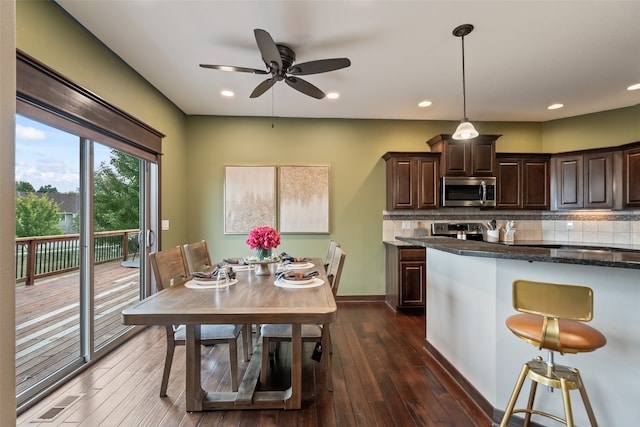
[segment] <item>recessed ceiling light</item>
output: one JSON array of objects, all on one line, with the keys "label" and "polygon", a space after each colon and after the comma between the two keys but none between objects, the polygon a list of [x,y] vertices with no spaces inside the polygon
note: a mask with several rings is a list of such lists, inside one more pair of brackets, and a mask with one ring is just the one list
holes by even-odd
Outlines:
[{"label": "recessed ceiling light", "polygon": [[628,87],[627,90],[631,91],[635,90],[639,90],[640,88],[640,83],[636,83],[638,84],[634,84]]},{"label": "recessed ceiling light", "polygon": [[418,106],[424,108],[432,105],[432,103],[433,102],[426,100],[419,102]]},{"label": "recessed ceiling light", "polygon": [[564,106],[565,105],[560,103],[556,103],[546,107],[550,110],[553,110],[563,108]]},{"label": "recessed ceiling light", "polygon": [[335,99],[339,98],[340,94],[335,92],[331,92],[327,94],[327,98],[331,99]]},{"label": "recessed ceiling light", "polygon": [[232,97],[234,96],[234,92],[229,90],[222,90],[221,93],[222,96],[227,97]]}]

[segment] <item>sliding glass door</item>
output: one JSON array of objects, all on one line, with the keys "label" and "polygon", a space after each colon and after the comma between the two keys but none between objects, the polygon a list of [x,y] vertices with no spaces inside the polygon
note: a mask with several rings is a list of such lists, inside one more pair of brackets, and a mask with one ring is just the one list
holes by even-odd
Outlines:
[{"label": "sliding glass door", "polygon": [[83,365],[101,356],[132,332],[131,328],[121,324],[121,311],[146,296],[149,289],[148,253],[154,249],[157,219],[157,166],[152,156],[130,147],[104,141],[98,142],[22,116],[17,116],[16,143],[16,230],[18,237],[16,241],[16,394],[19,406],[33,399]]}]

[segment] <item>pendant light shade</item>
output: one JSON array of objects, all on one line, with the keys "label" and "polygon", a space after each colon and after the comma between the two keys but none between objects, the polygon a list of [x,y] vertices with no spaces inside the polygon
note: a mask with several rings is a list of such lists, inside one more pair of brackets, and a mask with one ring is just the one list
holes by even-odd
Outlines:
[{"label": "pendant light shade", "polygon": [[458,140],[468,140],[477,137],[479,134],[473,125],[468,119],[466,113],[466,95],[465,72],[464,37],[472,31],[474,27],[470,24],[464,24],[457,27],[453,30],[453,35],[457,37],[461,37],[462,43],[462,67],[463,99],[463,118],[457,128],[452,138]]},{"label": "pendant light shade", "polygon": [[452,137],[453,139],[460,140],[465,140],[474,138],[480,135],[471,122],[470,123],[466,117],[460,123]]}]

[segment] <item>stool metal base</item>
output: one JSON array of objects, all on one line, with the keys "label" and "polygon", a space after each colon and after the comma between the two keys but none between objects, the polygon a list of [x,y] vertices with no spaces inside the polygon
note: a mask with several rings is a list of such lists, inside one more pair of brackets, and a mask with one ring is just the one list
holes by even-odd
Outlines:
[{"label": "stool metal base", "polygon": [[[539,357],[524,364],[506,408],[500,427],[507,427],[511,415],[515,413],[526,413],[523,426],[527,427],[532,414],[548,417],[569,427],[574,427],[573,417],[569,393],[570,390],[579,390],[592,427],[597,427],[597,423],[579,372],[577,369],[545,362]],[[565,414],[565,420],[555,415],[539,411],[533,409],[533,405],[538,382],[549,387],[561,389]],[[525,380],[528,376],[532,380],[527,409],[513,409]]]}]

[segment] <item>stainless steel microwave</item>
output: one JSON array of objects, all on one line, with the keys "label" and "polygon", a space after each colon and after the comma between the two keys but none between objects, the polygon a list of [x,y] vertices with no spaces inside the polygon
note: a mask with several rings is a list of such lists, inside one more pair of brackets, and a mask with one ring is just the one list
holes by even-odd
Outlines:
[{"label": "stainless steel microwave", "polygon": [[496,177],[443,177],[441,180],[441,207],[495,207],[496,203]]}]

